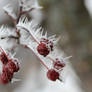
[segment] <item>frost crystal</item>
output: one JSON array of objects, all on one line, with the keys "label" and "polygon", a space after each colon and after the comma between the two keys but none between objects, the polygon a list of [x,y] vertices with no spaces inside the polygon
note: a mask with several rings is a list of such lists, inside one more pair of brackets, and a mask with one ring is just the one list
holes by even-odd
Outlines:
[{"label": "frost crystal", "polygon": [[43,7],[39,6],[39,5],[37,0],[19,0],[19,3],[23,10],[24,11],[29,11],[33,9],[41,9]]},{"label": "frost crystal", "polygon": [[15,14],[13,9],[11,5],[9,3],[7,6],[3,7],[4,10],[7,14],[12,16],[12,18],[16,19],[17,18],[16,14]]}]

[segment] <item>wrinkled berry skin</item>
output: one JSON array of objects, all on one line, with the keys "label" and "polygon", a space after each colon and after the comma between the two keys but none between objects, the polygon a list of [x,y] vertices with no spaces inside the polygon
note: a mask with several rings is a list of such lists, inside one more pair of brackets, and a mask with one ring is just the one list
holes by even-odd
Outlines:
[{"label": "wrinkled berry skin", "polygon": [[53,81],[57,81],[55,80],[59,79],[59,73],[53,69],[49,69],[51,70],[48,70],[47,75],[48,79],[52,80]]},{"label": "wrinkled berry skin", "polygon": [[64,62],[57,59],[56,60],[53,65],[54,68],[58,70],[63,69],[61,68],[65,67],[65,63]]},{"label": "wrinkled berry skin", "polygon": [[37,50],[39,54],[44,56],[45,58],[50,52],[51,50],[52,52],[53,48],[53,43],[47,39],[43,38],[42,38],[39,45],[37,46]]}]

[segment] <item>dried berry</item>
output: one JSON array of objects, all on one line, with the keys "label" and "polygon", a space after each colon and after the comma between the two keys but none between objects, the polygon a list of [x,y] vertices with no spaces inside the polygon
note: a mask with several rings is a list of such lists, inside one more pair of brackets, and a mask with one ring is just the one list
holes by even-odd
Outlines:
[{"label": "dried berry", "polygon": [[57,81],[55,80],[59,79],[59,73],[53,69],[49,69],[51,70],[48,70],[47,75],[48,79],[52,80],[53,81]]},{"label": "dried berry", "polygon": [[58,70],[61,70],[65,65],[65,63],[64,62],[59,60],[60,59],[56,59],[56,60],[53,65],[54,68]]}]

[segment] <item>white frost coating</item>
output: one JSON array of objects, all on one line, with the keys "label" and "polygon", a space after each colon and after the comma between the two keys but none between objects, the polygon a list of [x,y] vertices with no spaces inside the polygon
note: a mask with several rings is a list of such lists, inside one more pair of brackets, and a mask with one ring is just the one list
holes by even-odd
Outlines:
[{"label": "white frost coating", "polygon": [[57,43],[60,38],[61,37],[57,38],[56,39],[56,35],[55,35],[48,37],[47,36],[47,31],[44,35],[43,33],[44,29],[43,28],[38,26],[38,25],[34,20],[30,21],[29,22],[27,18],[21,18],[18,24],[17,23],[17,28],[21,30],[22,29],[27,30],[25,31],[29,32],[30,36],[31,36],[38,42],[40,42],[41,39],[44,38],[48,39],[54,43],[55,45]]},{"label": "white frost coating", "polygon": [[1,26],[0,31],[0,38],[12,36],[17,37],[16,31],[14,29],[6,27],[7,26]]},{"label": "white frost coating", "polygon": [[15,14],[13,9],[11,5],[10,4],[6,5],[4,8],[3,6],[4,11],[8,13],[8,15],[12,16],[12,18],[16,19],[17,18],[16,14]]}]

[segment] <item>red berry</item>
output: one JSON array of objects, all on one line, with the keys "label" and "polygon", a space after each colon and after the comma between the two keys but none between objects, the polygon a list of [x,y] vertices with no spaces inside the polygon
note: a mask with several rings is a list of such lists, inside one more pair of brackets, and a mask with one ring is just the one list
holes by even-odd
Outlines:
[{"label": "red berry", "polygon": [[14,72],[18,72],[19,68],[18,62],[15,60],[10,60],[7,64],[8,71],[9,70],[12,74]]},{"label": "red berry", "polygon": [[0,83],[5,84],[7,84],[9,82],[8,78],[7,73],[2,73],[0,76]]},{"label": "red berry", "polygon": [[47,44],[41,43],[40,43],[37,48],[37,50],[39,53],[39,54],[44,56],[45,58],[49,53],[50,51],[46,45]]},{"label": "red berry", "polygon": [[8,60],[7,56],[2,52],[0,55],[0,59],[3,64],[7,64]]},{"label": "red berry", "polygon": [[43,38],[42,38],[39,45],[37,46],[37,50],[39,53],[39,54],[44,56],[45,58],[50,52],[51,50],[52,52],[53,48],[53,43],[47,39]]},{"label": "red berry", "polygon": [[53,81],[57,81],[55,80],[59,79],[59,73],[53,69],[49,69],[51,70],[48,70],[47,75],[48,79],[52,80]]},{"label": "red berry", "polygon": [[13,73],[12,73],[7,69],[9,68],[4,67],[3,70],[2,74],[0,76],[0,81],[2,84],[6,84],[10,82],[13,77]]},{"label": "red berry", "polygon": [[64,62],[59,60],[60,59],[56,59],[56,60],[53,65],[54,68],[58,70],[63,68],[65,65],[65,63]]}]

